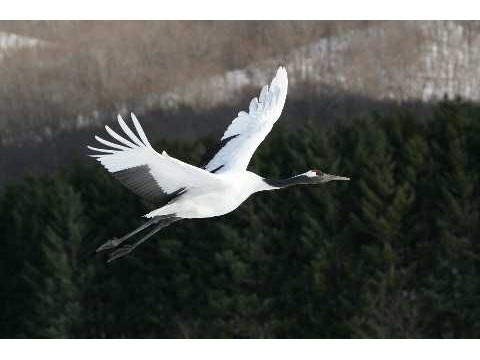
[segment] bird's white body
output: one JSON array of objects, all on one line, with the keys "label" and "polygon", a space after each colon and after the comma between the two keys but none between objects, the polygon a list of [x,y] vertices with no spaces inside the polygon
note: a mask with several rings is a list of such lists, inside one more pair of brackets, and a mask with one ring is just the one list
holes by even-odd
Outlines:
[{"label": "bird's white body", "polygon": [[214,217],[224,215],[234,210],[238,207],[250,196],[256,192],[275,189],[264,182],[260,176],[248,171],[230,171],[215,175],[215,179],[212,179],[212,185],[190,189],[188,198],[180,196],[176,201],[166,205],[149,213],[145,216],[149,218],[174,213],[183,218],[203,218]]}]

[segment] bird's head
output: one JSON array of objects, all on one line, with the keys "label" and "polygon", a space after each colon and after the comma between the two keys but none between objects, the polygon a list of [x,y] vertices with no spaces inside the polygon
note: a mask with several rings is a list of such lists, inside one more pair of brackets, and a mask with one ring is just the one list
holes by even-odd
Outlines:
[{"label": "bird's head", "polygon": [[312,169],[314,170],[310,170],[303,174],[305,176],[309,178],[312,183],[325,183],[331,181],[338,180],[347,181],[345,180],[350,180],[350,178],[341,176],[333,175],[325,173],[320,170],[316,169]]}]

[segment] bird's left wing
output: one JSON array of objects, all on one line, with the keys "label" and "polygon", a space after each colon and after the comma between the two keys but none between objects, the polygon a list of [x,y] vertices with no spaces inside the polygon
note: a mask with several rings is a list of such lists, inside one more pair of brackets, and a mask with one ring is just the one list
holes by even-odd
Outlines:
[{"label": "bird's left wing", "polygon": [[248,113],[242,110],[228,128],[221,139],[218,152],[214,156],[204,167],[208,171],[214,173],[219,173],[229,171],[246,169],[254,152],[268,134],[279,117],[282,111],[286,99],[288,84],[287,73],[285,67],[280,67],[270,85],[264,86],[258,98],[254,98],[250,103]]},{"label": "bird's left wing", "polygon": [[89,149],[98,153],[90,156],[94,157],[125,186],[138,195],[155,204],[162,205],[174,197],[192,188],[211,186],[216,180],[216,176],[204,170],[181,161],[167,155],[165,151],[161,154],[155,151],[150,144],[139,122],[132,112],[131,116],[137,135],[133,132],[119,115],[118,122],[126,137],[118,134],[109,127],[105,126],[107,132],[116,142],[107,141],[95,135],[96,140],[106,147],[100,148],[88,146]]}]

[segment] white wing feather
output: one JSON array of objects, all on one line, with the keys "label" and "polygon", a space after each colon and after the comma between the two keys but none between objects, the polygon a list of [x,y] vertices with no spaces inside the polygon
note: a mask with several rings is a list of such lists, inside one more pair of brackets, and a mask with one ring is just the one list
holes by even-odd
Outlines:
[{"label": "white wing feather", "polygon": [[[125,183],[120,177],[119,179],[128,187],[135,191],[145,197],[145,194],[168,195],[182,189],[187,190],[196,187],[211,185],[217,176],[204,170],[169,156],[165,153],[161,154],[155,151],[148,141],[138,120],[132,112],[132,119],[139,136],[135,135],[119,115],[118,120],[120,126],[129,140],[118,134],[107,126],[107,132],[122,145],[111,142],[95,136],[99,142],[109,147],[104,149],[87,146],[91,150],[103,153],[89,156],[95,157],[110,173],[119,174],[125,170],[140,168],[147,170],[140,172],[131,171],[130,174],[138,174],[138,179],[129,177]],[[152,187],[158,186],[158,191]],[[142,182],[151,182],[143,185]]]},{"label": "white wing feather", "polygon": [[286,99],[288,84],[287,73],[285,67],[280,67],[270,85],[266,85],[262,89],[258,99],[254,98],[250,103],[248,112],[241,111],[228,128],[221,139],[222,143],[225,142],[224,146],[218,151],[205,167],[206,171],[222,173],[221,172],[246,170],[252,156],[257,148],[266,137],[281,114]]}]

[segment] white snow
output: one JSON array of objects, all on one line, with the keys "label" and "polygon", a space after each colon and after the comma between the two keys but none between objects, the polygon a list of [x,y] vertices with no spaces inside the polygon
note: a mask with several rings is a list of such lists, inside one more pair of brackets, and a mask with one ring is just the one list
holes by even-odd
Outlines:
[{"label": "white snow", "polygon": [[48,44],[48,42],[43,40],[31,37],[19,35],[17,34],[5,32],[0,32],[0,58],[6,52],[22,48],[25,48],[43,46]]}]

